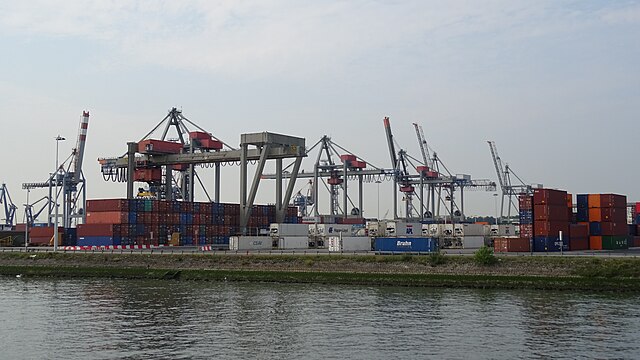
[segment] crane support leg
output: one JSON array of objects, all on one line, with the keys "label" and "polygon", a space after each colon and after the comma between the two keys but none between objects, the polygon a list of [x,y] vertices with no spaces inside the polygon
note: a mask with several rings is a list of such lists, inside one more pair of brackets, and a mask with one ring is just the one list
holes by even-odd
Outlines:
[{"label": "crane support leg", "polygon": [[[258,187],[268,155],[270,147],[270,144],[265,144],[262,146],[260,159],[254,177],[251,188],[247,197],[240,196],[242,203],[240,217],[240,224],[243,234],[246,234],[248,222],[254,201],[257,194]],[[247,167],[246,154],[247,144],[242,144],[243,148],[242,154],[244,155],[245,160],[241,165],[241,172],[244,172],[245,177],[241,179],[241,193],[247,194],[247,177],[246,179],[247,171]]]},{"label": "crane support leg", "polygon": [[127,177],[127,199],[134,199],[134,184],[135,162],[135,154],[138,148],[138,144],[134,142],[127,142],[128,149],[127,154],[128,158]]},{"label": "crane support leg", "polygon": [[287,208],[287,204],[289,204],[291,197],[293,193],[295,184],[297,179],[298,172],[302,162],[303,157],[297,157],[294,164],[289,182],[283,198],[279,201],[282,205],[280,209],[276,211],[276,222],[280,223],[284,222],[286,214]]}]

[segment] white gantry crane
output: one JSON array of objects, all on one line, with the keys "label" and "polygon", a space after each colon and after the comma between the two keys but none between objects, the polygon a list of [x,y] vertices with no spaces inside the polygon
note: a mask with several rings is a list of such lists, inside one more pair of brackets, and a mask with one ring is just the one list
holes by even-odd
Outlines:
[{"label": "white gantry crane", "polygon": [[[517,215],[518,207],[516,200],[519,195],[524,194],[529,195],[533,193],[533,189],[531,185],[526,184],[509,166],[508,164],[503,164],[494,141],[486,141],[488,142],[493,160],[502,194],[501,198],[500,215],[499,221],[504,218],[505,208],[504,210],[505,198],[507,199],[507,218],[511,219],[511,209],[515,210]],[[512,183],[512,176],[520,183]]]}]

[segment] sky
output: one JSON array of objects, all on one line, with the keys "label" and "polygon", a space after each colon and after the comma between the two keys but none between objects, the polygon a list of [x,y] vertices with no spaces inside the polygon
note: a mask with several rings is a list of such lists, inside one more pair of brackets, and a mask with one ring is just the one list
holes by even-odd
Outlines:
[{"label": "sky", "polygon": [[[0,105],[4,115],[0,118],[2,162],[0,182],[6,183],[14,202],[22,208],[26,195],[21,183],[45,181],[55,166],[56,135],[68,138],[60,143],[59,156],[64,161],[74,146],[83,109],[91,112],[84,167],[89,198],[126,197],[125,184],[104,182],[96,158],[122,155],[128,141],[138,141],[174,107],[181,108],[185,116],[229,144],[238,146],[241,133],[269,131],[306,138],[309,147],[325,135],[376,167],[391,167],[382,119],[389,115],[396,145],[420,159],[418,143],[412,122],[422,125],[427,142],[453,173],[469,174],[475,179],[497,180],[487,141],[495,141],[500,156],[523,180],[576,193],[620,193],[640,202],[639,170],[635,163],[640,122],[640,1],[501,1],[418,0],[288,1],[16,1],[0,0]],[[388,215],[392,205],[392,184],[365,184],[364,216]],[[494,193],[480,191],[465,193],[466,215],[488,215],[496,213]],[[239,167],[228,167],[222,172],[222,201],[238,202]],[[274,203],[273,183],[261,184],[256,203]],[[313,170],[314,155],[303,161],[305,172]],[[200,171],[205,184],[212,184],[211,170]],[[327,209],[328,194],[320,198],[320,209]],[[306,191],[305,181],[298,181],[296,190]],[[196,199],[204,201],[204,192],[197,190]],[[45,195],[34,191],[31,199]]]}]

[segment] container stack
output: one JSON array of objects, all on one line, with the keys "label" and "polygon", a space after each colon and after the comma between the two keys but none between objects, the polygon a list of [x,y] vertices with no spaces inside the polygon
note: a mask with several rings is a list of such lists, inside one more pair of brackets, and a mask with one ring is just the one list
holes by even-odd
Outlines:
[{"label": "container stack", "polygon": [[628,241],[629,231],[627,223],[626,204],[626,196],[614,194],[587,194],[589,232],[589,248],[592,250],[604,250],[623,249],[628,248]]},{"label": "container stack", "polygon": [[[77,227],[77,246],[88,246],[140,245],[147,246],[170,245],[178,246],[207,245],[218,245],[222,247],[229,244],[229,237],[239,232],[240,204],[171,201],[163,201],[147,199],[104,199],[87,201],[87,222]],[[268,233],[269,224],[275,221],[275,205],[254,205],[248,225],[250,233]],[[297,211],[296,207],[289,207],[284,222],[298,223]]]},{"label": "container stack", "polygon": [[[521,248],[526,241],[527,247],[526,251],[530,251],[533,244],[534,234],[534,227],[533,223],[534,219],[533,210],[533,196],[524,194],[519,196],[519,202],[520,238],[524,239],[526,240],[521,241],[521,246],[514,246],[514,248]],[[506,248],[504,249],[509,249],[508,245]]]},{"label": "container stack", "polygon": [[[565,251],[569,249],[569,211],[567,211],[567,201],[568,197],[566,191],[550,189],[535,189],[533,194],[534,236],[533,249],[537,252],[551,252],[563,250]],[[562,232],[562,241],[560,241],[560,232]]]}]

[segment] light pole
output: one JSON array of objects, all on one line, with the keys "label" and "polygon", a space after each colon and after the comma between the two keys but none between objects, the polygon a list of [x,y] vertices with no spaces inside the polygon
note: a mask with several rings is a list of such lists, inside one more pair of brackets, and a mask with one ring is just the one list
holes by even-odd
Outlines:
[{"label": "light pole", "polygon": [[380,200],[379,196],[380,192],[380,186],[381,182],[380,180],[376,180],[375,182],[377,185],[377,219],[380,220]]},{"label": "light pole", "polygon": [[54,228],[54,251],[57,251],[58,245],[58,236],[59,238],[58,229],[58,179],[59,169],[58,158],[59,142],[67,139],[59,135],[55,138],[56,142],[55,170],[54,176],[55,186],[55,193],[54,197],[55,199],[54,204],[55,210],[54,208],[55,213]]}]

